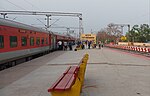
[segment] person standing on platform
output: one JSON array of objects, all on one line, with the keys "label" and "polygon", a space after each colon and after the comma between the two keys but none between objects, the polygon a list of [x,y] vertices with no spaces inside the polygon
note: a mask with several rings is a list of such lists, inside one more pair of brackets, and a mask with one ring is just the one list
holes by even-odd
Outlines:
[{"label": "person standing on platform", "polygon": [[67,50],[67,42],[64,42],[64,50],[68,51]]},{"label": "person standing on platform", "polygon": [[86,48],[87,48],[88,42],[88,40],[85,41]]},{"label": "person standing on platform", "polygon": [[101,49],[101,41],[98,42],[99,49]]},{"label": "person standing on platform", "polygon": [[101,43],[101,47],[103,48],[104,47],[104,43]]},{"label": "person standing on platform", "polygon": [[84,49],[85,49],[85,46],[83,42],[82,41],[81,48]]},{"label": "person standing on platform", "polygon": [[69,42],[68,47],[69,45],[69,50],[72,50],[72,42]]},{"label": "person standing on platform", "polygon": [[88,49],[90,49],[91,45],[91,41],[88,41]]},{"label": "person standing on platform", "polygon": [[58,44],[58,45],[59,48],[57,49],[61,50],[62,48],[62,41],[59,41]]}]

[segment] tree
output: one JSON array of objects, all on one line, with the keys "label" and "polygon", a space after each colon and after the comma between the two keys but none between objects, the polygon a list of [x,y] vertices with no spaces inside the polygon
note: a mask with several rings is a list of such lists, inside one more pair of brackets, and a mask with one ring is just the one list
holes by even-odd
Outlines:
[{"label": "tree", "polygon": [[150,41],[150,29],[148,24],[144,24],[140,26],[140,32],[139,30],[140,37],[139,38],[141,42],[145,42]]},{"label": "tree", "polygon": [[150,29],[148,24],[142,24],[141,26],[140,24],[140,28],[138,25],[134,25],[130,31],[126,33],[127,39],[128,41],[133,42],[145,42],[150,41]]},{"label": "tree", "polygon": [[110,31],[109,33],[107,29],[101,29],[97,34],[97,40],[100,41],[104,42],[105,43],[116,42],[117,37],[111,34],[110,35]]}]

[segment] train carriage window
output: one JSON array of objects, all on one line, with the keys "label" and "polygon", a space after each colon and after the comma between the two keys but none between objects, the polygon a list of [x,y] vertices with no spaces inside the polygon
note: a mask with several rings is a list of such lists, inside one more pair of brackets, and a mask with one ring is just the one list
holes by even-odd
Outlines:
[{"label": "train carriage window", "polygon": [[16,47],[17,47],[17,36],[10,36],[10,46],[11,48]]},{"label": "train carriage window", "polygon": [[42,38],[41,40],[42,46],[44,43],[44,38]]},{"label": "train carriage window", "polygon": [[27,37],[22,37],[21,40],[22,42],[22,46],[26,46],[27,44]]},{"label": "train carriage window", "polygon": [[30,45],[33,46],[34,46],[34,37],[31,37],[30,40]]},{"label": "train carriage window", "polygon": [[36,45],[40,45],[40,38],[38,36],[36,39]]},{"label": "train carriage window", "polygon": [[0,35],[0,48],[4,48],[4,36]]}]

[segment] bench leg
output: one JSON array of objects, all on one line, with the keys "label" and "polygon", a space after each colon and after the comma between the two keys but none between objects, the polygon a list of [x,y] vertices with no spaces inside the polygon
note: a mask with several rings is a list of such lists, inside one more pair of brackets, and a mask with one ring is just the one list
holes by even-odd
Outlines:
[{"label": "bench leg", "polygon": [[76,78],[75,84],[73,85],[70,92],[69,91],[69,95],[66,96],[80,96],[80,91],[82,87],[81,84],[81,80],[80,82],[79,78]]},{"label": "bench leg", "polygon": [[88,54],[86,54],[82,60],[82,63],[80,65],[80,69],[78,75],[78,76],[80,79],[82,87],[84,83],[85,72],[88,59]]},{"label": "bench leg", "polygon": [[79,69],[78,77],[80,78],[81,84],[82,86],[84,83],[84,79],[86,67],[86,64],[84,63],[83,62],[80,66],[80,71]]},{"label": "bench leg", "polygon": [[68,93],[65,91],[54,91],[50,93],[52,94],[50,95],[55,96],[70,96],[66,94]]}]

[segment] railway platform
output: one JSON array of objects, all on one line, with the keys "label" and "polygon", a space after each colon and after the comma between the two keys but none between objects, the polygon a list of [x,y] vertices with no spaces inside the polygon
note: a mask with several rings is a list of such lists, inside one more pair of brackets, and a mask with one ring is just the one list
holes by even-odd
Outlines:
[{"label": "railway platform", "polygon": [[4,70],[0,72],[0,96],[52,96],[47,91],[47,90],[57,79],[66,69],[68,66],[73,65],[77,65],[80,61],[84,54],[87,53],[89,54],[89,59],[86,70],[85,75],[84,86],[83,84],[81,96],[150,96],[150,58],[148,57],[143,56],[135,54],[128,53],[123,51],[109,48],[103,48],[101,49],[89,49],[74,51],[57,51],[38,58]]}]

